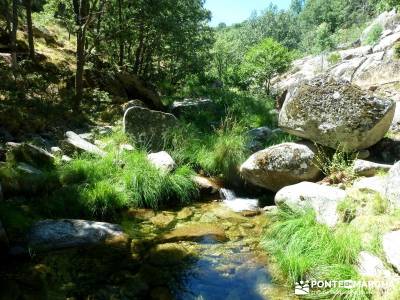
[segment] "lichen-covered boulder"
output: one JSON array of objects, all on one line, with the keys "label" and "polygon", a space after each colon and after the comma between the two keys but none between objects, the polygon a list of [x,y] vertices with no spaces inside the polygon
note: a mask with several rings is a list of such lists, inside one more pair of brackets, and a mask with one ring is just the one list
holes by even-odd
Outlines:
[{"label": "lichen-covered boulder", "polygon": [[136,141],[140,142],[154,150],[162,150],[164,143],[164,138],[168,130],[176,126],[177,126],[177,120],[175,116],[171,114],[152,110],[145,108],[136,106],[128,109],[125,113],[123,118],[124,130],[125,133],[134,137]]},{"label": "lichen-covered boulder", "polygon": [[286,186],[298,183],[304,181],[316,181],[319,177],[321,173],[316,164],[316,149],[311,143],[305,142],[297,143],[285,143],[273,146],[255,153],[241,166],[240,173],[245,180],[253,184],[267,189],[273,191],[277,191]]},{"label": "lichen-covered boulder", "polygon": [[287,132],[303,138],[309,139],[326,146],[333,148],[341,147],[346,150],[365,149],[375,144],[384,137],[392,122],[395,110],[395,106],[392,101],[378,98],[354,85],[346,81],[338,81],[325,75],[300,84],[292,94],[286,99],[279,116],[279,126]]}]

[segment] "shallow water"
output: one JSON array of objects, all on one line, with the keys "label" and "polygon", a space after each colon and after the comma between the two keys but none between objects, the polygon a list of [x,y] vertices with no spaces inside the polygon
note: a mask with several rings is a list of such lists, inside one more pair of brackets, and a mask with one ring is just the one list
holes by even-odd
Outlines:
[{"label": "shallow water", "polygon": [[111,299],[154,299],[203,300],[292,299],[291,291],[272,283],[272,277],[269,272],[267,257],[259,245],[260,236],[267,221],[266,215],[260,215],[249,218],[232,211],[223,202],[198,203],[178,211],[167,211],[155,213],[147,210],[132,211],[121,220],[122,226],[132,239],[128,253],[111,250],[75,249],[59,251],[42,255],[36,255],[25,261],[8,264],[6,273],[0,272],[0,285],[7,286],[8,290],[0,288],[0,299]]}]

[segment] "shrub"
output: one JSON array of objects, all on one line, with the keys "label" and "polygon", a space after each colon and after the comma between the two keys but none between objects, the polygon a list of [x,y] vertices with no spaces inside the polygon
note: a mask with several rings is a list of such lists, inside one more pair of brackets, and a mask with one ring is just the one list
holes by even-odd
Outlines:
[{"label": "shrub", "polygon": [[335,52],[333,53],[332,53],[328,56],[328,60],[329,64],[334,65],[340,62],[341,61],[341,57],[339,53]]},{"label": "shrub", "polygon": [[397,44],[396,42],[394,49],[395,53],[395,57],[398,59],[400,59],[400,42],[398,42]]},{"label": "shrub", "polygon": [[316,144],[315,145],[318,150],[316,157],[316,165],[327,178],[328,181],[333,184],[344,183],[351,183],[355,178],[354,170],[353,169],[354,161],[357,157],[357,154],[353,152],[347,152],[343,150],[343,147],[339,146],[333,154],[331,149],[324,148]]},{"label": "shrub", "polygon": [[381,25],[377,24],[375,25],[374,25],[368,33],[366,38],[364,42],[365,44],[370,45],[376,44],[376,42],[378,42],[381,35],[383,31],[383,27]]}]

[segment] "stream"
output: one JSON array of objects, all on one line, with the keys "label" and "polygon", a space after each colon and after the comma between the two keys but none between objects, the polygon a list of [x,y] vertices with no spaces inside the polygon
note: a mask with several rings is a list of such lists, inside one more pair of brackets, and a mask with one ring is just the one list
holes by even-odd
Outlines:
[{"label": "stream", "polygon": [[[265,253],[259,246],[259,241],[263,228],[268,221],[267,215],[251,213],[246,209],[254,210],[258,200],[237,198],[232,191],[221,189],[223,201],[213,200],[194,204],[177,211],[165,211],[159,212],[143,209],[131,209],[125,213],[119,223],[132,239],[128,255],[125,251],[97,249],[72,249],[53,252],[45,255],[34,255],[27,261],[6,265],[5,273],[0,271],[0,299],[143,299],[213,300],[264,299],[291,299],[290,291],[273,283]],[[247,213],[240,213],[244,209]]]}]

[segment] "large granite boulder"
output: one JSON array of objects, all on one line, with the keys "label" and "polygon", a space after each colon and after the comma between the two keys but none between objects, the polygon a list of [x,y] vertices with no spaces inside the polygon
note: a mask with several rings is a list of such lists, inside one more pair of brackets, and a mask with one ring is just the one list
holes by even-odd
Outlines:
[{"label": "large granite boulder", "polygon": [[295,211],[304,211],[308,209],[311,209],[315,211],[317,221],[331,227],[335,226],[339,220],[339,216],[337,212],[337,207],[340,202],[344,200],[346,196],[346,192],[338,188],[316,184],[317,183],[305,182],[301,182],[301,183],[283,188],[275,195],[275,203],[279,206],[286,206]]},{"label": "large granite boulder", "polygon": [[392,101],[378,98],[345,81],[339,81],[327,76],[320,76],[301,84],[285,102],[279,116],[279,124],[282,129],[297,136],[312,140],[323,145],[333,148],[341,147],[346,150],[365,149],[375,144],[382,139],[390,127],[396,107]]},{"label": "large granite boulder", "polygon": [[127,241],[127,237],[124,233],[119,225],[107,223],[82,220],[66,219],[60,220],[46,220],[35,223],[28,234],[28,246],[36,251],[48,251],[69,248],[89,246],[112,245],[125,244]]},{"label": "large granite boulder", "polygon": [[254,185],[262,187],[272,191],[278,191],[283,187],[304,181],[316,181],[320,176],[320,171],[316,165],[316,149],[311,143],[305,142],[297,143],[285,143],[267,148],[252,155],[240,168],[240,172],[243,178]]},{"label": "large granite boulder", "polygon": [[154,150],[162,150],[165,136],[168,130],[177,126],[177,120],[175,116],[171,114],[136,106],[128,109],[125,113],[123,118],[124,130],[125,133],[134,137],[139,142],[151,147]]}]

